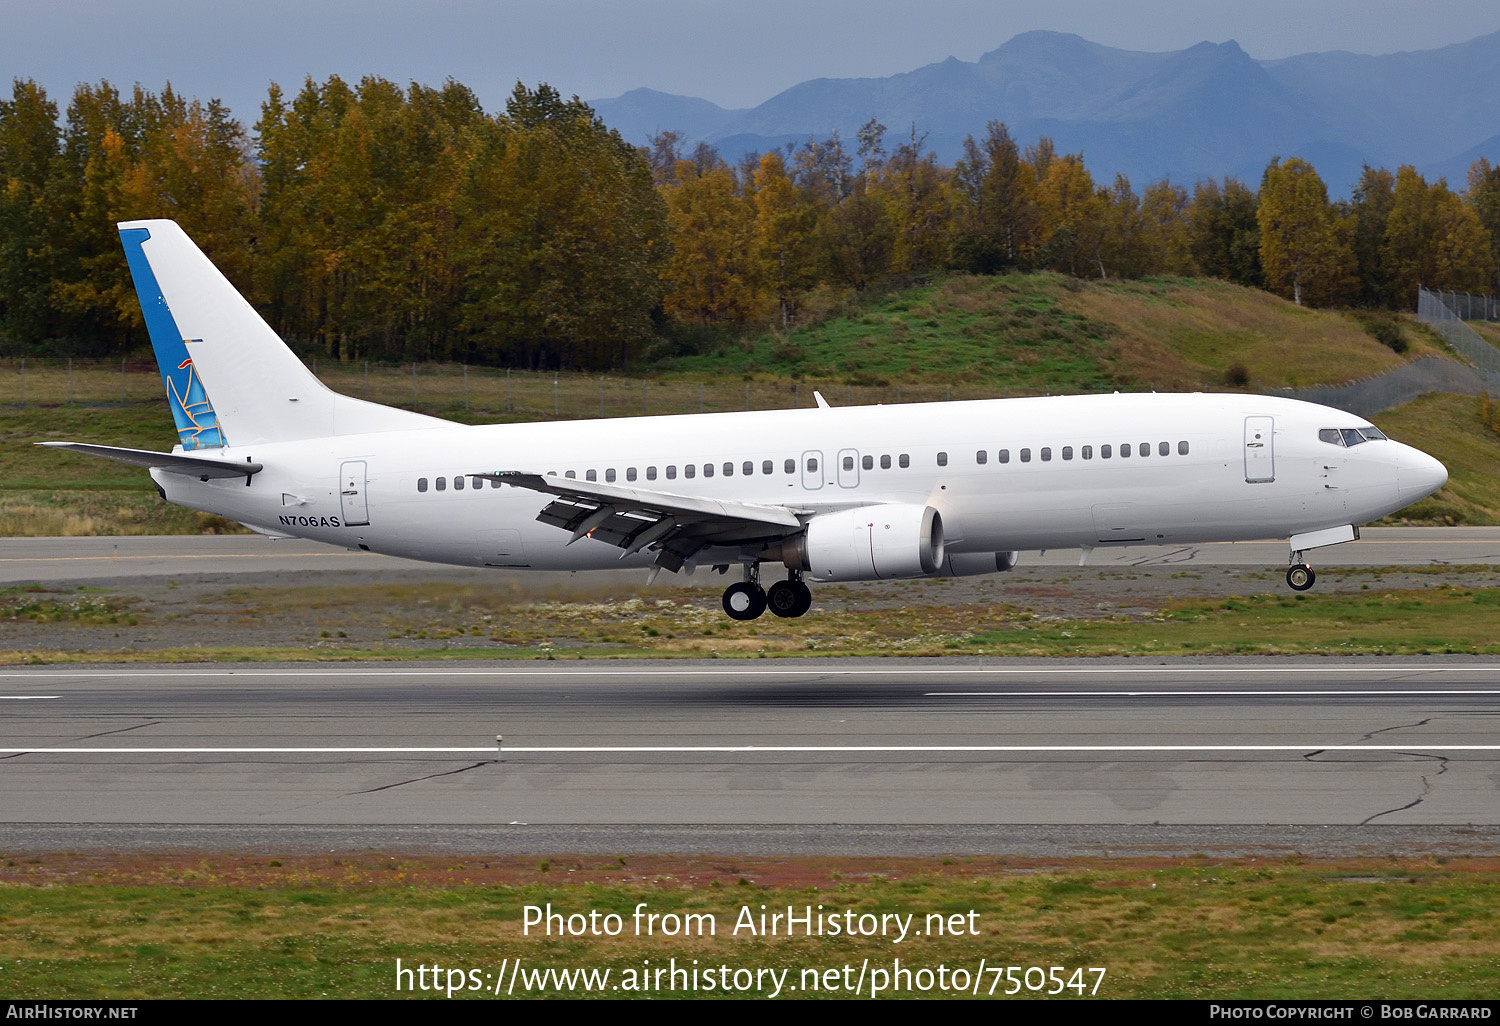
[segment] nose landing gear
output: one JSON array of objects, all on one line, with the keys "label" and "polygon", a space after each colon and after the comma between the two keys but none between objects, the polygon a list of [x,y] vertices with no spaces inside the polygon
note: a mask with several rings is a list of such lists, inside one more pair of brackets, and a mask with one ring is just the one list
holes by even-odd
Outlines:
[{"label": "nose landing gear", "polygon": [[1312,567],[1303,561],[1303,553],[1299,551],[1292,554],[1292,564],[1286,572],[1286,582],[1292,590],[1300,592],[1306,591],[1313,587],[1316,580],[1316,574]]}]

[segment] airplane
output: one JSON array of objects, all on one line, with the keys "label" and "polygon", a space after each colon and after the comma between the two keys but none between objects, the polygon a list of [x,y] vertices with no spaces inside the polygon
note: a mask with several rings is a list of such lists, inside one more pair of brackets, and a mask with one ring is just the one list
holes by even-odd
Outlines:
[{"label": "airplane", "polygon": [[[397,557],[476,567],[567,570],[643,567],[651,573],[741,567],[741,579],[724,588],[722,608],[734,620],[803,616],[813,603],[809,583],[973,576],[1008,571],[1025,550],[1078,548],[1083,563],[1096,548],[1288,538],[1287,585],[1303,592],[1317,579],[1306,552],[1358,539],[1359,527],[1431,494],[1448,480],[1444,465],[1347,412],[1286,398],[1247,394],[1107,394],[831,408],[819,394],[817,408],[502,425],[463,425],[338,394],[323,386],[173,220],[140,220],[117,226],[180,437],[170,453],[61,441],[38,443],[147,467],[164,500],[232,519],[273,538],[304,538]],[[785,578],[763,586],[762,569],[780,565]]]}]

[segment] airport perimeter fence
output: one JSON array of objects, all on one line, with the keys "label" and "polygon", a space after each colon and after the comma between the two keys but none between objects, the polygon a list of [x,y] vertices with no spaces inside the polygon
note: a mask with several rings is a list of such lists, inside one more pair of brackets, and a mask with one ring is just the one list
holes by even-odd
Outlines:
[{"label": "airport perimeter fence", "polygon": [[[1475,368],[1483,382],[1483,387],[1493,395],[1500,395],[1500,350],[1486,340],[1468,324],[1460,312],[1471,313],[1477,312],[1477,305],[1467,300],[1478,299],[1493,302],[1491,297],[1470,297],[1465,294],[1436,292],[1419,286],[1417,319],[1434,329],[1454,351]],[[1449,305],[1449,296],[1465,301],[1456,309]]]},{"label": "airport perimeter fence", "polygon": [[[758,381],[658,379],[572,372],[535,372],[445,364],[385,365],[311,360],[308,368],[333,391],[381,403],[460,419],[533,421],[813,407],[818,389],[832,405],[869,405],[999,397],[988,387],[964,384],[855,385],[837,381],[767,382]],[[102,406],[165,401],[165,389],[154,360],[25,359],[0,360],[0,409],[69,405]]]},{"label": "airport perimeter fence", "polygon": [[[1368,418],[1397,407],[1428,393],[1442,393],[1479,396],[1486,388],[1484,380],[1473,368],[1443,357],[1427,356],[1385,373],[1339,386],[1319,386],[1297,389],[1269,389],[1265,393],[1311,402]],[[1491,388],[1492,394],[1500,394],[1497,390]]]}]

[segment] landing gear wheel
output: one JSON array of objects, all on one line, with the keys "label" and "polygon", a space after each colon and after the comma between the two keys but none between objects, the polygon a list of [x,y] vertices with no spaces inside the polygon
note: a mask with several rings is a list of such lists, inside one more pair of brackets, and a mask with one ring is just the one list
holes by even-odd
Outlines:
[{"label": "landing gear wheel", "polygon": [[812,603],[812,594],[810,589],[803,581],[798,580],[790,583],[797,592],[797,602],[791,614],[794,617],[801,617],[809,611]]},{"label": "landing gear wheel", "polygon": [[809,588],[800,581],[784,580],[772,585],[767,594],[767,605],[770,611],[777,616],[785,618],[793,618],[803,616],[811,606],[811,593]]},{"label": "landing gear wheel", "polygon": [[736,620],[745,621],[752,620],[760,616],[767,608],[767,595],[758,585],[748,582],[740,582],[730,586],[723,592],[722,605],[727,615]]},{"label": "landing gear wheel", "polygon": [[1313,587],[1316,579],[1316,574],[1312,567],[1306,564],[1297,564],[1290,567],[1286,574],[1286,582],[1291,589],[1301,592],[1306,591]]}]

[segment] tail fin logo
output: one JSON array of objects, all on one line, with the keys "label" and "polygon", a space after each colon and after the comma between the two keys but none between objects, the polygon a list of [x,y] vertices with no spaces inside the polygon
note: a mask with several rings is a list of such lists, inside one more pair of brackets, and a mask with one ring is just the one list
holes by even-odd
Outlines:
[{"label": "tail fin logo", "polygon": [[147,228],[121,229],[120,234],[129,266],[182,446],[186,450],[223,447],[228,444],[202,381],[187,350],[187,342],[201,343],[201,339],[183,339],[142,245],[151,238]]},{"label": "tail fin logo", "polygon": [[[176,370],[186,374],[174,373],[167,380],[167,390],[182,445],[187,450],[222,447],[226,444],[214,410],[191,359],[187,358],[179,363]],[[186,343],[202,340],[182,340]]]}]

